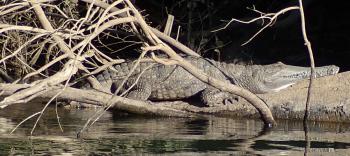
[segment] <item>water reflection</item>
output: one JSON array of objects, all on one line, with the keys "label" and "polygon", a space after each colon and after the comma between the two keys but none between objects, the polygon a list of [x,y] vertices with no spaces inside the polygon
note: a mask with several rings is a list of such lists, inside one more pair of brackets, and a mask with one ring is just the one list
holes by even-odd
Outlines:
[{"label": "water reflection", "polygon": [[[48,109],[35,132],[33,137],[27,137],[33,125],[34,119],[21,126],[12,136],[8,133],[13,129],[15,125],[28,116],[40,110],[42,106],[30,104],[13,106],[0,111],[0,155],[6,155],[10,154],[21,155],[93,155],[142,154],[140,153],[175,155],[225,155],[229,154],[238,155],[303,155],[305,145],[302,122],[282,121],[278,121],[278,126],[273,129],[265,129],[262,122],[254,120],[236,120],[228,118],[210,117],[212,116],[197,118],[162,118],[134,117],[108,112],[94,125],[83,134],[81,139],[76,139],[76,134],[83,126],[88,118],[93,115],[96,110],[68,110],[61,108],[58,109],[61,123],[64,129],[63,133],[59,130],[54,107]],[[309,138],[311,142],[310,155],[346,155],[350,147],[350,142],[349,127],[347,124],[325,123],[309,123]]]}]

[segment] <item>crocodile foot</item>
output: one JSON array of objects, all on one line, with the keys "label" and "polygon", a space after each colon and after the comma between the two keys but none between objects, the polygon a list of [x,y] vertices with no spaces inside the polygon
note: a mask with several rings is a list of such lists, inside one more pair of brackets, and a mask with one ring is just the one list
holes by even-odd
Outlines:
[{"label": "crocodile foot", "polygon": [[238,102],[238,96],[233,95],[231,94],[227,94],[223,93],[222,96],[220,96],[216,98],[215,99],[215,100],[208,101],[207,100],[205,104],[209,107],[218,107],[222,106],[231,105]]},{"label": "crocodile foot", "polygon": [[233,96],[229,98],[225,98],[223,102],[224,105],[231,105],[238,102],[239,98],[238,96],[231,95]]}]

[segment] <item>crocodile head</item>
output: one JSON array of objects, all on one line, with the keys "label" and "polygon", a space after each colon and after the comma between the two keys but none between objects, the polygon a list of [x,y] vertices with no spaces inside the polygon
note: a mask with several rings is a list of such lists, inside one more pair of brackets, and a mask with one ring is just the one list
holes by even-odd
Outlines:
[{"label": "crocodile head", "polygon": [[[246,72],[241,73],[237,78],[237,74],[234,79],[236,84],[240,86],[249,90],[254,93],[260,93],[277,92],[292,85],[301,80],[310,78],[311,71],[309,67],[300,67],[296,66],[286,65],[280,62],[274,64],[266,65],[260,66],[262,65],[255,65],[246,67]],[[334,65],[329,65],[331,66],[315,67],[316,77],[319,77],[337,74],[340,68]]]}]

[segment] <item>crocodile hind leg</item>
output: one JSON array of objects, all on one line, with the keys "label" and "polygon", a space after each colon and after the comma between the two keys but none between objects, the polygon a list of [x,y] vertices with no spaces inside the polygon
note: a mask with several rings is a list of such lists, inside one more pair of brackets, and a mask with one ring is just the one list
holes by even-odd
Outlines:
[{"label": "crocodile hind leg", "polygon": [[225,105],[232,104],[238,101],[238,96],[232,94],[227,92],[224,92],[214,88],[208,88],[204,90],[203,90],[201,94],[201,99],[204,104],[210,107],[219,106]]},{"label": "crocodile hind leg", "polygon": [[138,82],[136,86],[134,86],[134,88],[128,93],[127,98],[138,100],[142,100],[145,101],[150,97],[152,89],[152,87],[149,83],[145,82]]}]

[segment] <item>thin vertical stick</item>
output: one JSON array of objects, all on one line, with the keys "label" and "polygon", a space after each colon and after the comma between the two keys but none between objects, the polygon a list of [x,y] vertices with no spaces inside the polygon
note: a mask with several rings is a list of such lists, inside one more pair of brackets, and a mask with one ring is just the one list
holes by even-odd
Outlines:
[{"label": "thin vertical stick", "polygon": [[311,145],[308,134],[308,126],[307,122],[309,115],[310,101],[311,97],[313,80],[315,77],[315,65],[314,60],[313,53],[310,41],[308,40],[306,31],[305,20],[304,12],[303,7],[302,0],[299,0],[301,22],[302,26],[302,32],[306,47],[307,46],[309,54],[311,67],[311,72],[309,85],[308,90],[306,103],[305,110],[304,118],[303,122],[305,135],[305,141],[306,143],[304,152],[304,156],[307,156]]},{"label": "thin vertical stick", "polygon": [[305,112],[304,117],[304,122],[306,122],[309,116],[310,101],[312,88],[313,80],[315,77],[315,64],[313,55],[313,51],[311,46],[311,42],[308,40],[306,31],[305,20],[304,12],[302,2],[302,0],[299,0],[300,10],[301,21],[302,27],[302,32],[305,43],[305,47],[306,45],[309,53],[311,68],[310,82],[309,84],[307,97],[306,104]]}]

